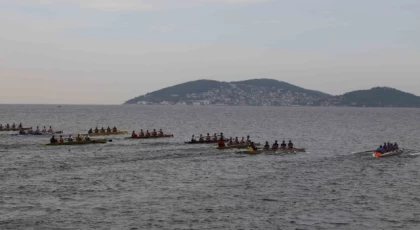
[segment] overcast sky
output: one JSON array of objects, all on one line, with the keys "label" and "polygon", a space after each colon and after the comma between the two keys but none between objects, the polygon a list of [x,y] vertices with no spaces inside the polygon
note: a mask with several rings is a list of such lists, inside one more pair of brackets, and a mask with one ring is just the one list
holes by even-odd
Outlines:
[{"label": "overcast sky", "polygon": [[332,94],[340,94],[357,89],[366,89],[375,86],[391,86],[420,96],[420,0],[353,0],[349,1],[327,0],[95,0],[0,0],[0,103],[119,104],[130,98],[172,85],[198,79],[209,79],[231,81],[259,78],[270,78],[288,82],[305,88],[318,90]]}]

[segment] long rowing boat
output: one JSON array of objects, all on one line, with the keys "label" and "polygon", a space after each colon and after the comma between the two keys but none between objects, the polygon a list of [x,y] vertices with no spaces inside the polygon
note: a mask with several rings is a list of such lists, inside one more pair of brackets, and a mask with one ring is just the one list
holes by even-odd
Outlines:
[{"label": "long rowing boat", "polygon": [[381,153],[376,151],[373,153],[373,157],[378,158],[386,157],[391,156],[402,154],[404,151],[404,149],[397,149],[399,150],[395,150],[390,152],[385,153]]},{"label": "long rowing boat", "polygon": [[7,128],[0,129],[0,132],[13,131],[28,130],[32,129],[30,128],[32,127],[28,127],[26,128],[13,128],[5,129]]},{"label": "long rowing boat", "polygon": [[[232,149],[246,149],[250,146],[246,144],[241,144],[239,145],[229,145],[222,147],[216,146],[213,148],[221,150]],[[255,146],[260,146],[260,143],[255,143]]]},{"label": "long rowing boat", "polygon": [[93,140],[76,141],[56,143],[53,143],[45,144],[46,146],[50,146],[67,145],[77,145],[94,144],[102,144],[107,142],[109,140],[105,139],[91,139]]},{"label": "long rowing boat", "polygon": [[295,148],[291,149],[287,148],[288,149],[280,149],[282,148],[277,149],[273,149],[265,150],[263,149],[253,150],[249,148],[248,147],[248,151],[242,151],[237,153],[248,154],[260,154],[264,153],[273,154],[281,154],[292,153],[305,152],[307,151],[303,148]]},{"label": "long rowing boat", "polygon": [[175,136],[171,134],[167,134],[162,136],[157,136],[141,137],[126,137],[123,139],[151,139],[166,138],[171,138]]},{"label": "long rowing boat", "polygon": [[34,132],[29,132],[22,134],[23,133],[13,134],[10,135],[14,136],[21,136],[36,135],[50,135],[59,134],[63,134],[63,131],[58,131],[46,132],[42,132],[32,131]]},{"label": "long rowing boat", "polygon": [[119,130],[121,131],[113,132],[101,132],[95,133],[95,132],[87,134],[90,136],[100,136],[115,135],[119,135],[128,134],[128,131],[124,130]]},{"label": "long rowing boat", "polygon": [[218,143],[218,140],[215,141],[213,140],[209,141],[195,141],[183,142],[186,144],[209,144]]}]

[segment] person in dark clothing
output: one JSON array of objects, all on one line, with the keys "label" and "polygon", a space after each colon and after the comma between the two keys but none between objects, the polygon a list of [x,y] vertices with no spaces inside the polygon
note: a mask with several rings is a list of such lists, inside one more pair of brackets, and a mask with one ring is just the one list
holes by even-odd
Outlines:
[{"label": "person in dark clothing", "polygon": [[281,143],[281,148],[284,149],[286,149],[287,145],[283,139],[282,145]]},{"label": "person in dark clothing", "polygon": [[265,150],[269,150],[270,148],[270,146],[267,140],[266,142],[263,149]]},{"label": "person in dark clothing", "polygon": [[289,140],[288,147],[289,149],[293,149],[294,147],[293,142],[292,144],[291,140]]},{"label": "person in dark clothing", "polygon": [[279,147],[278,141],[276,140],[272,147],[273,150],[277,150]]},{"label": "person in dark clothing", "polygon": [[56,140],[54,134],[50,140],[50,144],[51,142],[52,144],[57,143],[57,138]]}]

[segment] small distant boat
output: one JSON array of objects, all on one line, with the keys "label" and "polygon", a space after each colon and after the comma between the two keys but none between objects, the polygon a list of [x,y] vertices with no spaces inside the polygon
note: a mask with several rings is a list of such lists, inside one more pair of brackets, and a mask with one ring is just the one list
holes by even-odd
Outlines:
[{"label": "small distant boat", "polygon": [[404,152],[404,149],[397,149],[399,150],[395,150],[390,152],[385,153],[381,153],[376,151],[373,153],[373,157],[378,158],[393,156],[401,154]]},{"label": "small distant boat", "polygon": [[16,134],[11,134],[14,136],[22,136],[39,135],[50,135],[59,134],[63,134],[63,131],[49,131],[45,132],[39,131],[30,131],[26,132],[20,133],[22,132],[20,132]]},{"label": "small distant boat", "polygon": [[87,134],[85,135],[94,136],[102,136],[115,135],[119,135],[128,134],[128,131],[124,130],[120,130],[116,132],[101,132],[95,133],[95,132]]},{"label": "small distant boat", "polygon": [[195,141],[183,142],[186,144],[209,144],[218,143],[218,140],[212,140],[210,141]]},{"label": "small distant boat", "polygon": [[303,148],[298,148],[288,149],[290,148],[284,149],[280,149],[282,148],[276,149],[272,149],[266,150],[262,149],[254,150],[252,148],[248,148],[248,151],[243,151],[238,153],[249,154],[259,154],[266,153],[281,154],[292,153],[305,152],[307,151]]},{"label": "small distant boat", "polygon": [[166,138],[172,138],[175,136],[171,134],[165,134],[167,135],[159,136],[151,136],[145,137],[147,136],[141,137],[126,137],[123,139],[151,139]]},{"label": "small distant boat", "polygon": [[4,128],[0,129],[0,132],[15,131],[26,130],[30,130],[31,128],[32,127],[28,127],[26,128],[8,128],[10,129]]},{"label": "small distant boat", "polygon": [[48,146],[52,146],[67,145],[77,145],[94,144],[102,144],[107,143],[108,140],[106,139],[90,139],[92,140],[75,141],[68,141],[57,143],[49,143],[44,145]]}]

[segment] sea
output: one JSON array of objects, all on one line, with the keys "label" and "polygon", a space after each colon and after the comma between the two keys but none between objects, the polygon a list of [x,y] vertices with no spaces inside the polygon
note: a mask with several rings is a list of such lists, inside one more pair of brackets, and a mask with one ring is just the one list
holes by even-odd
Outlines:
[{"label": "sea", "polygon": [[[25,126],[50,126],[67,134],[86,133],[89,128],[115,126],[123,131],[162,129],[166,133],[174,134],[174,138],[147,140],[124,139],[127,135],[105,137],[113,141],[105,144],[74,146],[45,146],[51,136],[14,136],[9,132],[0,132],[0,229],[255,229],[420,229],[420,109],[398,108],[293,107],[168,106],[124,105],[0,105],[0,123],[21,123]],[[222,133],[227,137],[249,137],[256,142],[293,141],[296,147],[306,148],[307,153],[269,154],[250,155],[238,150],[216,150],[213,145],[196,145],[184,144],[192,135]],[[405,151],[400,155],[377,159],[372,157],[372,153],[382,142],[397,142]]]}]

